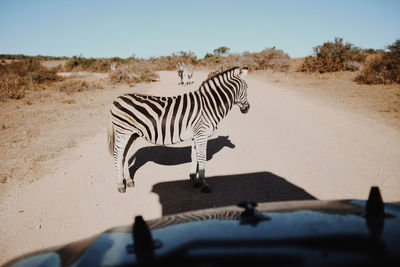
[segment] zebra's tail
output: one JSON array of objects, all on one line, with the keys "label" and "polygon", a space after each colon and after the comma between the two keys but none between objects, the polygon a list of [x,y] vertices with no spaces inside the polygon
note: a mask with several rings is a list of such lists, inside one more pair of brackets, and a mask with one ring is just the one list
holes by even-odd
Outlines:
[{"label": "zebra's tail", "polygon": [[114,135],[114,128],[112,122],[111,115],[110,117],[108,131],[108,146],[110,154],[113,155],[114,151],[115,138]]}]

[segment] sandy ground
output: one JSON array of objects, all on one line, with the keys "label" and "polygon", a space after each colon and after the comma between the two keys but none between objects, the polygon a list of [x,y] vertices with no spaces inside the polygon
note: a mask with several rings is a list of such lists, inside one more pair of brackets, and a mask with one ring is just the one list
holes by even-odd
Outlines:
[{"label": "sandy ground", "polygon": [[294,84],[279,82],[265,74],[253,74],[248,77],[250,109],[248,114],[241,114],[236,107],[221,124],[217,133],[209,142],[208,161],[205,169],[213,193],[205,194],[192,187],[188,179],[190,160],[190,142],[168,147],[153,146],[142,140],[137,143],[136,149],[139,163],[135,168],[136,188],[128,188],[126,194],[119,194],[115,183],[113,161],[107,150],[106,129],[108,118],[108,106],[117,95],[128,92],[139,92],[161,95],[172,95],[196,89],[206,76],[207,72],[195,72],[195,84],[188,86],[177,86],[178,78],[176,72],[160,72],[160,82],[138,85],[134,88],[109,84],[105,77],[95,76],[104,83],[103,90],[86,91],[69,95],[64,93],[43,91],[37,92],[35,100],[1,103],[1,149],[3,157],[0,173],[0,265],[23,253],[84,238],[118,225],[129,224],[136,215],[143,215],[146,220],[177,212],[235,204],[241,200],[264,201],[275,201],[313,199],[366,199],[371,186],[376,185],[380,187],[385,202],[400,202],[400,130],[392,124],[380,121],[373,117],[341,107],[336,102],[317,97],[310,97],[308,90],[298,90]]}]

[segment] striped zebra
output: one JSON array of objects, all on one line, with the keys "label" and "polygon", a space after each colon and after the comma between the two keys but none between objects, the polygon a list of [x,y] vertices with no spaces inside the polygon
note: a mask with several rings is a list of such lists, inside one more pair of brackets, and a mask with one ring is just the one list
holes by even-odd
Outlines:
[{"label": "striped zebra", "polygon": [[164,97],[136,94],[128,94],[117,97],[112,104],[108,134],[109,149],[114,158],[117,178],[118,191],[122,193],[126,191],[126,186],[130,187],[134,186],[133,178],[124,178],[124,164],[126,156],[138,137],[142,137],[151,143],[159,145],[168,145],[192,139],[192,150],[191,154],[192,160],[189,176],[195,187],[201,187],[203,192],[211,192],[205,179],[205,168],[208,137],[212,136],[216,131],[218,123],[225,117],[235,104],[239,107],[242,113],[247,113],[250,106],[247,99],[247,84],[244,79],[247,75],[248,69],[246,65],[244,68],[236,67],[226,70],[208,78],[201,85],[198,90],[173,97]]},{"label": "striped zebra", "polygon": [[194,82],[192,82],[193,72],[194,68],[192,64],[186,64],[186,65],[182,62],[181,62],[177,64],[177,67],[178,75],[180,79],[181,80],[179,84],[190,84]]}]

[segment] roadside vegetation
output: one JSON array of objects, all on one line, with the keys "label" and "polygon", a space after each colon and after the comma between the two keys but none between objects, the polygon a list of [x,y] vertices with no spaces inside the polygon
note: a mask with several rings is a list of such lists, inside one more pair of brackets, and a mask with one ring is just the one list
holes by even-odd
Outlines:
[{"label": "roadside vegetation", "polygon": [[322,45],[314,47],[314,55],[306,57],[303,63],[298,70],[302,72],[316,72],[321,73],[343,71],[355,71],[359,70],[365,60],[366,56],[362,49],[359,48],[350,43],[343,43],[343,38],[335,38],[334,42],[326,42]]},{"label": "roadside vegetation", "polygon": [[120,60],[112,62],[111,64],[114,64],[114,68],[110,71],[109,75],[111,82],[116,83],[126,83],[133,87],[136,83],[147,82],[153,82],[158,80],[159,78],[155,68],[152,67],[146,60],[140,59],[131,58],[126,60]]},{"label": "roadside vegetation", "polygon": [[225,68],[230,67],[237,65],[247,65],[250,71],[257,70],[269,70],[276,71],[285,72],[289,70],[291,60],[289,56],[285,52],[274,47],[265,49],[260,52],[250,53],[251,52],[236,53],[228,54],[229,48],[225,47],[219,47],[212,52],[214,53],[207,53],[203,59],[199,63],[199,65],[208,68],[217,68],[221,67]]},{"label": "roadside vegetation", "polygon": [[396,40],[393,44],[389,45],[387,51],[382,51],[374,53],[370,56],[370,59],[366,63],[363,70],[361,72],[355,79],[358,83],[369,84],[386,84],[395,83],[400,84],[400,40]]},{"label": "roadside vegetation", "polygon": [[361,71],[355,78],[355,82],[362,84],[388,84],[395,83],[400,84],[400,40],[396,40],[393,44],[389,45],[386,50],[361,49],[350,43],[344,43],[342,38],[335,38],[334,42],[326,42],[322,45],[314,47],[314,55],[305,58],[303,62],[297,70],[301,72],[314,72],[321,73],[345,71]]},{"label": "roadside vegetation", "polygon": [[[259,52],[231,53],[229,47],[221,46],[206,54],[203,58],[198,58],[192,51],[179,51],[168,56],[154,57],[148,59],[136,58],[134,55],[128,58],[86,58],[82,56],[64,57],[13,55],[0,55],[0,101],[7,99],[20,99],[24,97],[27,91],[57,82],[59,90],[65,92],[72,92],[102,87],[97,85],[92,85],[81,81],[61,82],[64,78],[58,76],[56,72],[93,72],[108,73],[109,80],[113,83],[126,83],[132,86],[138,83],[155,81],[159,79],[157,71],[168,70],[175,70],[178,62],[190,63],[198,69],[214,69],[227,68],[237,65],[247,65],[250,71],[263,70],[286,73],[294,70],[298,72],[323,74],[327,73],[348,71],[358,73],[353,81],[363,84],[381,84],[400,83],[400,40],[395,41],[384,50],[362,49],[348,42],[344,42],[342,38],[336,38],[315,47],[313,55],[301,59],[292,59],[283,51],[274,47],[265,49]],[[63,65],[55,67],[45,67],[40,62],[63,61]]]},{"label": "roadside vegetation", "polygon": [[80,71],[101,72],[108,72],[110,69],[111,61],[113,60],[107,59],[103,59],[87,58],[79,56],[75,56],[67,60],[65,68],[68,71]]},{"label": "roadside vegetation", "polygon": [[62,80],[62,78],[58,76],[56,70],[43,67],[37,59],[23,59],[10,62],[11,63],[0,63],[0,100],[11,99],[22,99],[28,90],[33,90],[38,87],[43,85]]},{"label": "roadside vegetation", "polygon": [[99,89],[103,89],[103,86],[98,82],[91,82],[78,79],[77,80],[73,79],[71,80],[66,80],[62,82],[58,85],[58,90],[65,93],[69,95],[76,92],[80,92],[90,90]]}]

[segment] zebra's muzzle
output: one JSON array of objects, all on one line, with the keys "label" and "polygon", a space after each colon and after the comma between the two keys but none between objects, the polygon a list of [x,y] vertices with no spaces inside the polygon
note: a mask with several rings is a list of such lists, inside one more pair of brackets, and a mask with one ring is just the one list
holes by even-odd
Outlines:
[{"label": "zebra's muzzle", "polygon": [[249,104],[244,107],[240,109],[243,114],[246,114],[248,111],[250,107],[250,104]]}]

